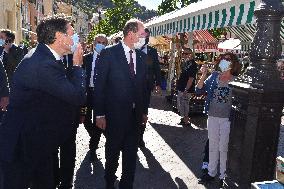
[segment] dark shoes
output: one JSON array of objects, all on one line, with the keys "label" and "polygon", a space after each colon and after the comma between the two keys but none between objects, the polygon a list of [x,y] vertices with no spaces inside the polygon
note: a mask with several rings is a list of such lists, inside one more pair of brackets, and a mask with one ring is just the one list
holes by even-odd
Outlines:
[{"label": "dark shoes", "polygon": [[185,119],[181,118],[179,124],[177,125],[181,125],[185,124],[184,120]]},{"label": "dark shoes", "polygon": [[207,172],[206,174],[205,174],[200,178],[198,183],[203,184],[208,183],[214,180],[215,177],[210,176]]},{"label": "dark shoes", "polygon": [[223,179],[220,179],[219,184],[219,188],[223,189],[221,188],[223,188]]},{"label": "dark shoes", "polygon": [[181,117],[180,123],[177,125],[181,125],[187,127],[191,126],[191,123],[189,122],[185,122],[183,117],[182,119]]},{"label": "dark shoes", "polygon": [[[201,171],[206,170],[207,170],[207,173],[206,173],[200,178],[198,183],[201,184],[207,184],[214,180],[216,178],[214,177],[213,177],[208,174],[208,169],[204,169]],[[223,188],[223,179],[220,179],[219,182],[218,187],[221,189]]]},{"label": "dark shoes", "polygon": [[93,163],[99,160],[98,159],[96,152],[92,152],[92,150],[90,153],[89,160],[92,164]]},{"label": "dark shoes", "polygon": [[145,148],[145,143],[143,139],[142,138],[139,142],[139,148]]}]

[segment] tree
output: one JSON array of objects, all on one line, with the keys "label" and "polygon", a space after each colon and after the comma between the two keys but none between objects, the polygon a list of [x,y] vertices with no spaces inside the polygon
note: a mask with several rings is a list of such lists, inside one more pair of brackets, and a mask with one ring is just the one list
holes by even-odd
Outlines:
[{"label": "tree", "polygon": [[212,36],[217,39],[219,39],[223,36],[221,35],[226,35],[226,31],[228,31],[224,28],[218,28],[214,29],[210,29],[209,31]]},{"label": "tree", "polygon": [[177,6],[177,1],[179,0],[163,0],[161,4],[158,7],[158,14],[161,15],[171,12],[179,8]]},{"label": "tree", "polygon": [[177,9],[178,9],[177,3],[178,5],[178,2],[181,6],[181,8],[182,8],[190,4],[190,3],[194,3],[198,1],[199,0],[163,0],[161,4],[158,7],[158,14],[161,15],[168,13]]},{"label": "tree", "polygon": [[105,34],[108,36],[112,34],[116,33],[122,30],[125,24],[129,19],[134,18],[134,15],[140,12],[140,9],[135,6],[135,1],[133,0],[111,0],[114,5],[114,7],[112,8],[108,8],[106,11],[105,15],[105,19],[102,20],[97,24],[95,26],[88,36],[88,42],[91,42],[96,34],[101,33]]}]

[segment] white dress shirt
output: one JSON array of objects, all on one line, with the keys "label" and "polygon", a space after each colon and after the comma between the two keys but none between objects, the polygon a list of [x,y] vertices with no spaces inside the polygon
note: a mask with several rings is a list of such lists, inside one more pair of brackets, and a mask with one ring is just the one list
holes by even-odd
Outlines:
[{"label": "white dress shirt", "polygon": [[147,46],[146,44],[142,50],[146,55],[147,53]]},{"label": "white dress shirt", "polygon": [[122,41],[122,46],[123,46],[126,58],[127,58],[128,64],[130,64],[130,55],[129,51],[132,50],[132,55],[134,66],[134,71],[136,75],[136,53],[135,49],[131,49],[125,44],[123,40]]},{"label": "white dress shirt", "polygon": [[46,45],[52,53],[54,56],[56,60],[62,60],[59,54],[47,45]]},{"label": "white dress shirt", "polygon": [[94,87],[94,74],[95,76],[94,70],[96,61],[98,54],[95,50],[93,53],[93,54],[92,70],[91,71],[90,83],[89,87]]}]

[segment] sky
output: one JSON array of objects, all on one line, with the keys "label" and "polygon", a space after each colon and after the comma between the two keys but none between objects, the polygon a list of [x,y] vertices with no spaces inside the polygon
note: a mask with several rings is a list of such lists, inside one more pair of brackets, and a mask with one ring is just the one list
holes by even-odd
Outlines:
[{"label": "sky", "polygon": [[156,10],[158,9],[158,5],[160,5],[162,1],[163,0],[136,0],[139,4],[146,7],[146,8],[152,10],[150,9]]}]

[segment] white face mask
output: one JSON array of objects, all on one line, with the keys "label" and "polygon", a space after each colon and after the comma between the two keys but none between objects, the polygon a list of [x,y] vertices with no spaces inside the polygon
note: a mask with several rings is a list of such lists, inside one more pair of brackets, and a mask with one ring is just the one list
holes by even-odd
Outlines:
[{"label": "white face mask", "polygon": [[134,43],[134,48],[137,49],[141,49],[145,43],[145,38],[144,37],[140,37],[138,42]]},{"label": "white face mask", "polygon": [[78,43],[79,43],[80,39],[79,40],[79,35],[76,33],[72,35],[73,45],[71,47],[71,51],[74,55],[75,50],[76,51]]},{"label": "white face mask", "polygon": [[0,40],[0,46],[4,46],[5,42],[5,40],[1,39]]},{"label": "white face mask", "polygon": [[231,66],[231,62],[226,60],[221,60],[219,64],[219,70],[220,68],[221,72],[223,72],[227,71],[231,69],[230,66]]}]

